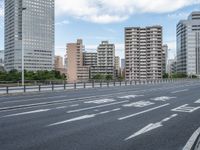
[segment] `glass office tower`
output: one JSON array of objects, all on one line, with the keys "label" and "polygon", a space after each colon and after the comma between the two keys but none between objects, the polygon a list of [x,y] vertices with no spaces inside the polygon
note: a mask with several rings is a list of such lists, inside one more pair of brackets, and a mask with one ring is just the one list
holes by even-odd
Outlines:
[{"label": "glass office tower", "polygon": [[178,23],[177,28],[177,72],[182,73],[184,73],[188,75],[195,75],[199,76],[200,74],[200,12],[195,12],[191,13],[187,20],[182,20]]},{"label": "glass office tower", "polygon": [[5,0],[5,45],[4,43],[5,51],[5,67],[7,71],[14,69],[21,71],[22,61],[22,48],[24,48],[24,60],[25,70],[33,71],[42,70],[52,70],[54,61],[54,23],[54,0]]}]

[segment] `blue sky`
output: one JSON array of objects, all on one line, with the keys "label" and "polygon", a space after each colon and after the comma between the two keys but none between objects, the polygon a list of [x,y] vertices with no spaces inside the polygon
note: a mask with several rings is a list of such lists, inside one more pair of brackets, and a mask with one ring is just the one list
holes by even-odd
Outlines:
[{"label": "blue sky", "polygon": [[[116,44],[116,55],[119,55],[122,59],[124,56],[124,27],[133,26],[140,26],[163,25],[163,36],[164,44],[168,44],[171,50],[170,55],[171,58],[175,55],[176,45],[176,25],[180,19],[186,19],[189,14],[193,11],[200,10],[200,0],[154,0],[156,1],[148,0],[81,0],[55,0],[56,6],[56,18],[55,47],[56,55],[64,56],[65,52],[66,43],[71,42],[75,42],[77,38],[82,38],[86,47],[86,50],[91,51],[95,51],[99,43],[103,40],[108,40],[112,43]],[[3,49],[3,15],[1,7],[0,18],[0,48]]]}]

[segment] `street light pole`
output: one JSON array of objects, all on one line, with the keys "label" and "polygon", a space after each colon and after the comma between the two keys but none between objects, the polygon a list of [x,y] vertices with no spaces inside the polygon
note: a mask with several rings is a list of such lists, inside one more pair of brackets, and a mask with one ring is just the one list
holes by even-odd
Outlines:
[{"label": "street light pole", "polygon": [[24,13],[23,12],[27,9],[23,7],[22,8],[22,86],[24,86],[24,77],[25,79],[24,74],[24,25],[23,27],[24,21],[23,22],[24,14],[23,16]]}]

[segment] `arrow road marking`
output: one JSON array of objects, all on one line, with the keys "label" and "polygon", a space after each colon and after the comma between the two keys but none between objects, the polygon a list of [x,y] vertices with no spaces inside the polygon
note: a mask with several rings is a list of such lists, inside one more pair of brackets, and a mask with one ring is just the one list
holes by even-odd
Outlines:
[{"label": "arrow road marking", "polygon": [[200,99],[195,102],[196,103],[200,103]]},{"label": "arrow road marking", "polygon": [[138,136],[142,134],[144,134],[155,129],[162,127],[164,122],[166,122],[172,119],[173,118],[174,118],[179,115],[176,114],[171,115],[170,117],[166,118],[161,121],[156,123],[152,123],[143,128],[134,134],[130,136],[123,140],[126,141],[127,141]]},{"label": "arrow road marking", "polygon": [[112,110],[106,111],[105,111],[95,114],[81,116],[66,120],[58,122],[48,125],[46,126],[49,127],[54,126],[67,123],[78,121],[82,120],[87,119],[93,118],[99,115],[102,115],[107,114],[112,112],[116,112],[121,110],[121,108],[117,108]]},{"label": "arrow road marking", "polygon": [[191,107],[187,105],[189,104],[184,104],[186,105],[183,105],[174,109],[171,110],[173,111],[180,112],[184,112],[191,113],[199,109],[200,109],[200,107]]}]

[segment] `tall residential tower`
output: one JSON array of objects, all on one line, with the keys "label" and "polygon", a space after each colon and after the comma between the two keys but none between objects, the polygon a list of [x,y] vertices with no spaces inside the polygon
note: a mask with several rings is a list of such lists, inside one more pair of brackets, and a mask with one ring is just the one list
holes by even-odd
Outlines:
[{"label": "tall residential tower", "polygon": [[126,70],[125,72],[126,80],[139,80],[158,79],[162,78],[163,72],[163,63],[162,32],[162,27],[160,26],[153,26],[151,27],[142,28],[138,27],[131,27],[125,28],[125,60]]},{"label": "tall residential tower", "polygon": [[5,45],[4,43],[5,51],[5,67],[7,71],[14,69],[21,71],[22,69],[22,50],[24,47],[24,60],[25,70],[37,71],[38,70],[52,70],[54,62],[54,0],[5,0]]}]

